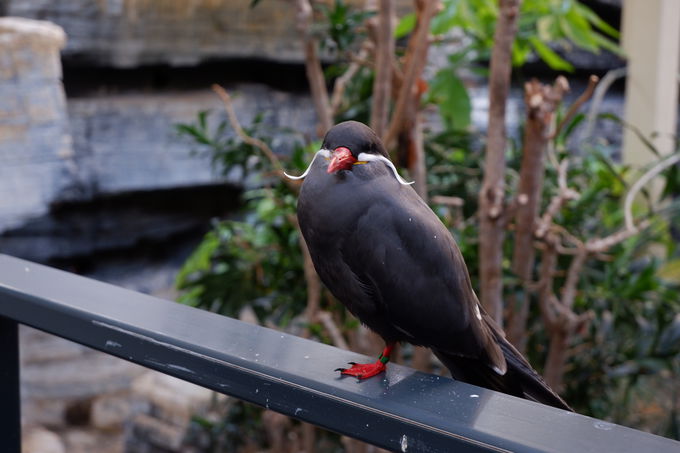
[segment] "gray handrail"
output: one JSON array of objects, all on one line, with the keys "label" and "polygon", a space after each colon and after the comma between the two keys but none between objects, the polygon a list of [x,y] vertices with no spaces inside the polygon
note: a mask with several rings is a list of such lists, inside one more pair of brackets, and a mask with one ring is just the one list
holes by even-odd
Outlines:
[{"label": "gray handrail", "polygon": [[680,442],[542,405],[390,363],[386,375],[359,382],[352,378],[339,378],[334,369],[350,361],[375,360],[351,352],[139,293],[5,255],[0,255],[0,357],[3,361],[0,375],[0,437],[11,450],[18,448],[18,349],[16,323],[25,324],[141,365],[296,418],[394,451],[423,452],[511,452],[679,452]]}]

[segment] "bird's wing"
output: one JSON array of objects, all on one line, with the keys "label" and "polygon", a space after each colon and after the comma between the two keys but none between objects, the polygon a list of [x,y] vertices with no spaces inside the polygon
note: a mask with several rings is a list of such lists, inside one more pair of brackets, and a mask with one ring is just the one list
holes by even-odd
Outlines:
[{"label": "bird's wing", "polygon": [[404,340],[451,353],[481,359],[501,371],[505,371],[505,359],[487,324],[482,321],[483,312],[471,286],[467,269],[457,245],[446,228],[412,189],[407,187],[385,190],[373,185],[371,189],[372,203],[359,218],[355,228],[341,247],[342,259],[366,286],[366,292],[381,308],[394,328],[408,336]]}]

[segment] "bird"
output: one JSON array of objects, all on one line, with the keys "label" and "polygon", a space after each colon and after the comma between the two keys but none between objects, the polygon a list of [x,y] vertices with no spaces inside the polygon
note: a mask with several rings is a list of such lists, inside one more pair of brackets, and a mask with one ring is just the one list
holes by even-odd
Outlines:
[{"label": "bird", "polygon": [[299,226],[316,271],[326,288],[363,324],[383,338],[386,346],[375,363],[364,364],[350,363],[351,367],[336,369],[343,375],[366,379],[384,371],[396,344],[407,343],[430,348],[450,372],[454,379],[566,410],[572,410],[567,403],[550,388],[517,349],[506,340],[502,330],[483,308],[474,292],[464,259],[451,233],[408,182],[399,175],[382,142],[372,129],[360,122],[346,121],[333,126],[326,134],[321,146],[302,175],[287,177],[303,180],[298,199],[297,212]]}]

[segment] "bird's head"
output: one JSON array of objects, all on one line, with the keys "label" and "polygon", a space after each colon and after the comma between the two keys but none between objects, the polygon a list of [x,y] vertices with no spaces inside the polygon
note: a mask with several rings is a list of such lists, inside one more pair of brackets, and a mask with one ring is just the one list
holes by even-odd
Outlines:
[{"label": "bird's head", "polygon": [[379,138],[371,128],[359,122],[353,121],[346,121],[336,125],[327,132],[321,147],[305,172],[299,176],[291,176],[284,173],[287,177],[295,180],[304,179],[309,172],[315,159],[320,155],[330,161],[326,170],[328,174],[335,174],[341,171],[351,171],[354,165],[365,164],[379,164],[386,165],[391,171],[400,184],[405,185],[413,184],[403,180],[390,160],[384,146]]},{"label": "bird's head", "polygon": [[381,141],[372,129],[362,123],[354,121],[345,121],[333,127],[327,132],[322,145],[322,149],[330,152],[330,162],[327,169],[327,173],[334,173],[341,170],[351,170],[353,165],[359,163],[364,163],[368,160],[372,160],[370,156],[381,156],[388,160],[388,155]]}]

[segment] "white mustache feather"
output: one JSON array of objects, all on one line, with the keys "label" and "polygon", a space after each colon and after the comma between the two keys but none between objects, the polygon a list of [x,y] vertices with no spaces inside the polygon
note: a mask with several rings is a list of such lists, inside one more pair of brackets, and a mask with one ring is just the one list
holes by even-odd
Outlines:
[{"label": "white mustache feather", "polygon": [[309,172],[314,162],[319,155],[321,155],[326,158],[330,158],[331,154],[331,150],[321,149],[314,155],[312,160],[307,168],[304,173],[299,176],[293,176],[288,174],[284,171],[285,176],[292,180],[299,180],[305,178]]},{"label": "white mustache feather", "polygon": [[[389,167],[397,180],[402,185],[409,185],[414,184],[414,181],[410,182],[405,181],[398,173],[393,163],[385,157],[381,155],[362,153],[358,157],[358,161],[364,161],[368,162],[375,161],[381,161]],[[331,151],[326,149],[320,149],[314,156],[304,173],[298,176],[294,176],[290,175],[284,171],[284,175],[291,180],[300,180],[305,178],[309,172],[314,162],[319,155],[325,158],[330,158],[331,154]]]},{"label": "white mustache feather", "polygon": [[392,171],[395,177],[401,185],[409,185],[414,184],[415,181],[409,182],[405,181],[398,173],[393,163],[387,158],[381,155],[365,153],[360,153],[358,157],[359,161],[381,161],[385,163]]}]

